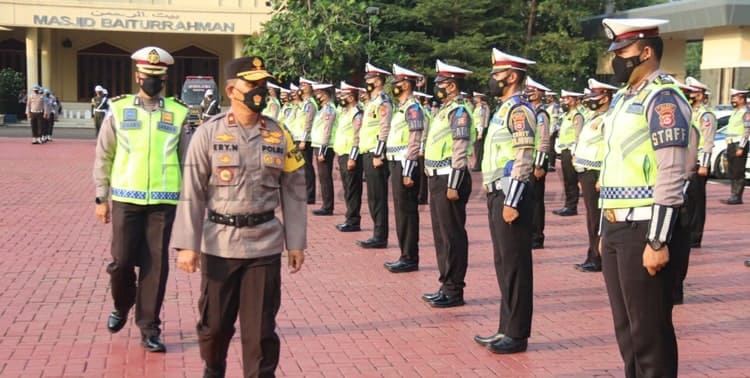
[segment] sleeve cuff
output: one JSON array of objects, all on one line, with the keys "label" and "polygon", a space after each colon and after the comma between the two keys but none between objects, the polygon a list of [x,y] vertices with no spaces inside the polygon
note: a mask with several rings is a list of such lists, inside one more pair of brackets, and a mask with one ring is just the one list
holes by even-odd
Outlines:
[{"label": "sleeve cuff", "polygon": [[648,240],[657,240],[665,243],[670,241],[672,235],[672,231],[677,219],[678,213],[678,208],[654,204],[652,208],[652,216],[649,224],[648,233]]},{"label": "sleeve cuff", "polygon": [[303,132],[302,136],[301,141],[308,141],[309,137],[310,136],[308,132]]},{"label": "sleeve cuff", "polygon": [[374,156],[380,157],[384,155],[386,145],[384,141],[382,141],[378,140],[378,142],[374,152]]},{"label": "sleeve cuff", "polygon": [[327,145],[322,145],[319,149],[319,151],[318,155],[321,156],[325,156],[328,150],[328,146]]},{"label": "sleeve cuff", "polygon": [[349,155],[349,160],[357,160],[357,159],[359,156],[359,148],[355,146],[356,147],[352,147],[352,148]]},{"label": "sleeve cuff", "polygon": [[418,162],[414,160],[405,160],[404,162],[402,176],[405,177],[411,177],[416,167]]},{"label": "sleeve cuff", "polygon": [[449,174],[448,183],[448,188],[456,190],[458,189],[462,182],[466,171],[463,169],[459,169],[453,168]]},{"label": "sleeve cuff", "polygon": [[526,184],[516,179],[511,179],[510,185],[505,197],[504,205],[516,209],[522,198],[523,194]]},{"label": "sleeve cuff", "polygon": [[741,138],[738,144],[738,147],[743,148],[746,146],[748,139],[746,137],[742,137],[744,138]]},{"label": "sleeve cuff", "polygon": [[424,153],[425,149],[426,142],[424,141],[423,141],[420,143],[419,150],[421,153]]},{"label": "sleeve cuff", "polygon": [[536,158],[534,164],[536,168],[540,168],[544,167],[544,162],[545,162],[547,158],[547,154],[545,152],[537,150]]},{"label": "sleeve cuff", "polygon": [[711,153],[704,152],[702,155],[700,163],[701,168],[702,167],[709,167],[710,165],[711,157]]}]

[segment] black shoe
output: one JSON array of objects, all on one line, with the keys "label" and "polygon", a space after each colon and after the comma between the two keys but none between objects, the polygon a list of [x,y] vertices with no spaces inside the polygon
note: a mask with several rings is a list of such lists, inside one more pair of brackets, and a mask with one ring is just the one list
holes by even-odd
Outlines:
[{"label": "black shoe", "polygon": [[722,199],[719,201],[723,204],[730,205],[736,205],[743,204],[743,200],[738,197],[733,196],[728,199]]},{"label": "black shoe", "polygon": [[387,248],[387,241],[374,238],[371,238],[363,241],[359,241],[355,242],[361,247],[367,249],[382,249]]},{"label": "black shoe", "polygon": [[436,308],[446,308],[462,306],[465,304],[462,295],[449,296],[442,292],[441,291],[440,295],[429,302],[430,306]]},{"label": "black shoe", "polygon": [[533,243],[532,241],[532,249],[543,249],[544,247],[543,242],[538,241],[534,241]]},{"label": "black shoe", "polygon": [[418,264],[410,262],[399,260],[391,263],[387,262],[383,265],[387,268],[386,269],[393,273],[400,273],[418,271]]},{"label": "black shoe", "polygon": [[576,268],[576,269],[582,272],[601,272],[601,265],[596,264],[592,262],[582,264],[578,265],[577,263]]},{"label": "black shoe", "polygon": [[474,341],[478,344],[486,347],[491,344],[496,342],[505,337],[504,334],[498,332],[496,334],[488,336],[483,336],[475,335],[474,337]]},{"label": "black shoe", "polygon": [[166,350],[165,346],[158,336],[149,336],[144,338],[143,336],[141,344],[144,348],[150,352],[159,353],[164,353]]},{"label": "black shoe", "polygon": [[578,214],[577,211],[577,210],[564,207],[564,208],[557,210],[553,211],[554,214],[561,216],[573,216]]},{"label": "black shoe", "polygon": [[108,318],[107,325],[108,330],[112,333],[116,333],[124,327],[127,322],[127,313],[122,313],[117,310],[113,310],[110,314]]},{"label": "black shoe", "polygon": [[426,302],[430,302],[437,298],[441,296],[442,292],[443,291],[439,290],[433,293],[426,293],[421,296],[422,300]]},{"label": "black shoe", "polygon": [[528,339],[514,339],[508,336],[504,336],[504,337],[494,343],[488,345],[487,348],[492,352],[498,354],[510,354],[522,352],[526,351],[528,344]]},{"label": "black shoe", "polygon": [[745,260],[744,264],[746,267],[750,267],[750,260]]},{"label": "black shoe", "polygon": [[322,209],[317,209],[312,211],[312,214],[318,216],[328,216],[333,215],[333,211],[324,209],[320,208]]},{"label": "black shoe", "polygon": [[226,363],[225,363],[221,366],[215,367],[211,367],[205,366],[204,371],[203,378],[224,378],[226,374]]},{"label": "black shoe", "polygon": [[345,223],[340,224],[336,225],[336,228],[341,232],[356,232],[361,231],[361,229],[359,225],[353,225]]},{"label": "black shoe", "polygon": [[313,198],[312,200],[308,199],[307,204],[315,204],[315,200]]}]

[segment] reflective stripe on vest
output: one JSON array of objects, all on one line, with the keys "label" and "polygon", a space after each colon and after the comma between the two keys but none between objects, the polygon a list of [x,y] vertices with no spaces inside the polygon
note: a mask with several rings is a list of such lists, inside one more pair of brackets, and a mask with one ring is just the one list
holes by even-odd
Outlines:
[{"label": "reflective stripe on vest", "polygon": [[574,165],[588,169],[599,169],[601,168],[604,151],[604,137],[602,131],[602,126],[604,119],[604,114],[598,114],[586,123],[582,129],[575,148],[575,158]]},{"label": "reflective stripe on vest", "polygon": [[573,121],[576,115],[582,114],[575,111],[566,113],[562,117],[562,121],[559,132],[558,141],[558,145],[560,149],[569,149],[573,147],[575,143],[575,129]]},{"label": "reflective stripe on vest", "polygon": [[482,172],[483,184],[489,184],[503,177],[510,175],[515,157],[512,136],[507,124],[507,119],[512,108],[520,102],[518,96],[513,96],[502,104],[493,115],[489,123],[487,133],[484,142],[484,154],[481,166]]},{"label": "reflective stripe on vest", "polygon": [[408,148],[410,128],[406,120],[406,110],[410,107],[417,103],[414,97],[410,98],[396,110],[394,112],[391,121],[390,129],[386,145],[386,154],[389,159],[394,158],[401,161],[405,160]]},{"label": "reflective stripe on vest", "polygon": [[110,105],[115,124],[118,146],[111,172],[111,192],[113,200],[140,205],[167,204],[177,204],[181,183],[181,173],[177,149],[179,144],[182,127],[188,112],[187,108],[172,99],[164,99],[164,108],[150,113],[134,103],[134,95],[128,95]]},{"label": "reflective stripe on vest", "polygon": [[[441,107],[430,126],[425,147],[425,167],[431,169],[449,166],[452,158],[453,134],[450,117],[451,113],[455,111],[467,112],[469,110],[463,105],[459,105],[455,100]],[[471,128],[471,125],[466,126]]]},{"label": "reflective stripe on vest", "polygon": [[380,131],[380,122],[381,120],[380,107],[383,103],[384,99],[384,95],[382,92],[366,104],[363,116],[362,125],[360,131],[360,144],[359,148],[361,154],[372,152],[376,148]]},{"label": "reflective stripe on vest", "polygon": [[314,147],[322,147],[324,140],[324,128],[327,121],[326,116],[334,118],[331,127],[331,133],[327,144],[330,145],[333,140],[335,140],[336,126],[337,126],[336,113],[330,103],[323,106],[320,111],[316,112],[311,131],[311,145]]},{"label": "reflective stripe on vest", "polygon": [[359,109],[355,105],[350,109],[344,109],[339,116],[339,123],[334,140],[333,147],[334,151],[340,156],[349,154],[353,146],[354,136],[354,118],[359,113]]}]

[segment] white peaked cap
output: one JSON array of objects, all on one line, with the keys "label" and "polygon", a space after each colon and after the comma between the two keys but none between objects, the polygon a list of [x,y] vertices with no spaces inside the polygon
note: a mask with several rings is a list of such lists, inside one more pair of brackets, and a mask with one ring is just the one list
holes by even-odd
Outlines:
[{"label": "white peaked cap", "polygon": [[615,91],[619,89],[620,88],[595,80],[597,79],[591,78],[588,81],[588,89],[589,89],[596,92],[596,91],[607,90]]},{"label": "white peaked cap", "polygon": [[104,88],[100,85],[96,85],[95,90],[95,92],[100,92],[104,90]]},{"label": "white peaked cap", "polygon": [[705,90],[709,90],[708,86],[693,77],[689,76],[686,79],[686,84],[694,88]]},{"label": "white peaked cap", "polygon": [[526,87],[532,87],[545,92],[545,94],[546,94],[552,90],[536,81],[528,75],[526,78]]},{"label": "white peaked cap", "polygon": [[478,92],[474,91],[472,95],[474,97],[485,97],[487,96],[483,93]]},{"label": "white peaked cap", "polygon": [[290,90],[283,87],[280,87],[279,85],[279,89],[281,93],[288,93],[292,92]]},{"label": "white peaked cap", "polygon": [[360,88],[349,84],[344,81],[341,81],[340,84],[340,89],[343,91],[355,92],[360,90]]},{"label": "white peaked cap", "polygon": [[437,59],[436,64],[436,68],[437,76],[434,82],[439,82],[451,78],[463,78],[468,75],[472,74],[472,71],[467,70],[453,65],[447,64],[443,62],[439,59]]},{"label": "white peaked cap", "polygon": [[413,93],[415,96],[422,97],[429,99],[433,98],[433,96],[422,92],[416,91],[413,92]]},{"label": "white peaked cap", "polygon": [[607,37],[611,40],[609,51],[614,51],[625,47],[641,39],[654,38],[659,36],[659,26],[668,23],[669,20],[644,18],[618,19],[606,18],[602,21]]},{"label": "white peaked cap", "polygon": [[569,91],[563,89],[561,92],[561,97],[581,97],[585,95],[582,93],[577,92]]},{"label": "white peaked cap", "polygon": [[557,92],[551,91],[546,91],[545,94],[545,96],[557,96],[558,94]]},{"label": "white peaked cap", "polygon": [[746,94],[750,91],[746,90],[740,90],[732,88],[731,87],[730,92],[731,96],[733,96],[741,94]]},{"label": "white peaked cap", "polygon": [[528,65],[535,64],[536,62],[531,60],[508,54],[497,49],[498,48],[492,48],[492,73],[512,68],[515,69],[525,71]]},{"label": "white peaked cap", "polygon": [[161,48],[153,46],[147,46],[138,50],[131,55],[132,60],[136,61],[136,65],[137,71],[150,75],[161,75],[165,74],[167,70],[167,66],[174,64],[174,60],[171,54]]},{"label": "white peaked cap", "polygon": [[584,98],[586,98],[590,96],[592,92],[589,88],[584,88],[583,93]]},{"label": "white peaked cap", "polygon": [[391,73],[383,69],[377,67],[373,65],[368,62],[365,66],[365,78],[368,78],[378,76],[386,76],[391,75]]},{"label": "white peaked cap", "polygon": [[312,85],[316,84],[316,82],[311,80],[309,80],[303,77],[300,77],[299,80],[300,86],[304,84]]},{"label": "white peaked cap", "polygon": [[323,83],[316,83],[312,85],[312,89],[315,90],[322,90],[330,88],[334,85],[331,84]]},{"label": "white peaked cap", "polygon": [[270,82],[267,82],[267,87],[277,89],[281,89],[281,87],[277,85]]},{"label": "white peaked cap", "polygon": [[396,64],[392,64],[393,72],[393,76],[399,79],[415,79],[423,77],[423,75],[411,70],[407,69]]},{"label": "white peaked cap", "polygon": [[678,80],[678,79],[671,75],[669,75],[669,77],[680,89],[690,91],[697,91],[699,90],[686,84]]},{"label": "white peaked cap", "polygon": [[290,86],[290,91],[298,91],[299,89],[299,87],[293,83],[291,83]]},{"label": "white peaked cap", "polygon": [[[211,89],[207,89],[204,93],[204,97],[205,96],[213,95],[214,93],[215,92]],[[270,87],[270,84],[269,85]]]},{"label": "white peaked cap", "polygon": [[108,95],[108,90],[103,88],[102,91],[102,92],[104,95]]}]

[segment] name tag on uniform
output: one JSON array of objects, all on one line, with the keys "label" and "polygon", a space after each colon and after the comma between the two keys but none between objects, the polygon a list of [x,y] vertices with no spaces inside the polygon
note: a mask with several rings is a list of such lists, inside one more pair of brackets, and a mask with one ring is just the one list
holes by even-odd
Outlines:
[{"label": "name tag on uniform", "polygon": [[634,104],[630,104],[626,110],[627,113],[638,114],[642,114],[644,110],[644,108],[642,104],[638,103],[632,103]]},{"label": "name tag on uniform", "polygon": [[283,147],[277,144],[269,144],[263,143],[261,149],[263,165],[267,167],[275,168],[279,169],[283,168],[284,162],[284,154],[285,152]]},{"label": "name tag on uniform", "polygon": [[157,129],[161,131],[166,132],[172,134],[176,134],[177,132],[177,128],[175,125],[163,122],[159,122],[157,125]]},{"label": "name tag on uniform", "polygon": [[136,121],[138,117],[137,116],[137,110],[134,108],[127,108],[123,110],[123,120],[126,121]]},{"label": "name tag on uniform", "polygon": [[132,120],[134,121],[123,121],[120,126],[120,129],[125,130],[141,129],[141,122],[136,120]]}]

